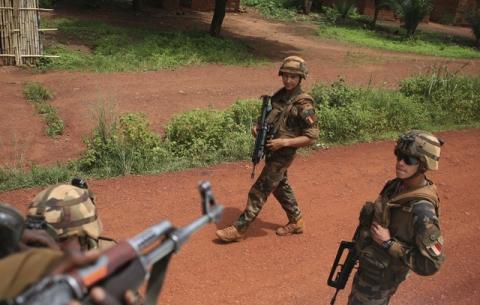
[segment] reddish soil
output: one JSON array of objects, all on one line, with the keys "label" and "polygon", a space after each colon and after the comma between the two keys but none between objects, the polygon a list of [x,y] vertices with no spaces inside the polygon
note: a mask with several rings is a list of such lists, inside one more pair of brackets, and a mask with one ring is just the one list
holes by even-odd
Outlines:
[{"label": "reddish soil", "polygon": [[[280,60],[288,55],[299,54],[307,60],[311,74],[305,84],[307,88],[318,82],[331,82],[341,75],[345,76],[348,82],[357,85],[395,88],[399,81],[413,74],[427,71],[434,65],[446,65],[455,71],[467,63],[460,73],[476,74],[480,73],[480,60],[458,60],[382,51],[356,47],[328,40],[323,40],[316,36],[312,25],[283,23],[266,21],[252,13],[244,14],[228,14],[224,22],[223,35],[243,40],[255,54],[271,60],[273,64],[256,67],[241,67],[214,65],[206,65],[154,72],[124,73],[51,72],[44,74],[35,74],[28,71],[11,67],[0,67],[0,112],[3,116],[0,125],[0,164],[13,165],[31,161],[41,164],[50,164],[75,158],[85,149],[82,140],[95,126],[95,115],[100,103],[105,103],[116,109],[117,113],[140,111],[147,114],[154,129],[160,132],[175,113],[194,108],[211,106],[225,108],[239,98],[253,98],[274,90],[281,85],[276,75]],[[188,12],[179,16],[158,10],[139,16],[120,11],[114,14],[104,11],[83,13],[60,10],[57,15],[74,15],[80,18],[100,19],[115,24],[123,24],[149,26],[163,29],[171,27],[207,31],[211,17],[210,13]],[[60,116],[65,122],[65,134],[55,139],[47,138],[43,132],[43,122],[34,112],[33,107],[25,101],[22,95],[22,84],[28,80],[40,82],[54,93],[53,105],[58,108]],[[449,29],[467,35],[464,30],[450,27]]]},{"label": "reddish soil", "polygon": [[[389,141],[320,150],[298,157],[291,168],[290,177],[305,216],[307,229],[303,235],[277,237],[273,230],[287,221],[284,213],[274,199],[270,198],[261,214],[251,227],[245,240],[235,244],[220,244],[214,235],[215,229],[232,223],[244,207],[246,196],[251,183],[250,177],[251,165],[245,162],[230,163],[209,168],[151,176],[134,176],[89,182],[96,194],[99,212],[105,226],[105,235],[120,239],[128,237],[161,220],[168,219],[178,226],[184,225],[199,216],[199,197],[196,190],[197,182],[206,179],[211,180],[215,197],[226,207],[221,224],[207,226],[195,234],[173,258],[160,300],[163,304],[327,304],[334,291],[326,285],[326,279],[340,240],[351,238],[357,222],[359,209],[365,201],[374,199],[385,181],[394,175],[393,142]],[[431,174],[430,178],[438,184],[441,200],[441,224],[446,243],[447,258],[440,272],[431,277],[410,276],[400,289],[390,304],[427,305],[477,305],[480,298],[479,279],[480,269],[478,236],[480,211],[478,207],[480,196],[478,185],[480,178],[480,163],[477,159],[480,152],[480,129],[440,133],[446,143],[442,152],[440,171]],[[23,210],[40,188],[0,193],[0,202],[9,202]],[[344,304],[349,291],[342,291],[337,304]]]}]

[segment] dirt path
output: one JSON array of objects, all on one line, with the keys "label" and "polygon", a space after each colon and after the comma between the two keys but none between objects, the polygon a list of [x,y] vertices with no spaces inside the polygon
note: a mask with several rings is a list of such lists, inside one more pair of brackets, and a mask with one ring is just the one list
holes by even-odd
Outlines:
[{"label": "dirt path", "polygon": [[[350,238],[356,225],[359,210],[364,201],[374,199],[384,182],[394,174],[392,149],[393,141],[334,148],[315,152],[307,156],[300,156],[291,167],[290,177],[306,219],[307,229],[303,235],[278,238],[273,231],[285,222],[285,215],[273,198],[269,200],[259,217],[252,226],[245,241],[227,245],[219,244],[214,235],[215,226],[211,225],[196,234],[173,259],[160,300],[161,304],[254,304],[259,305],[282,304],[327,304],[333,292],[326,284],[326,279],[340,239]],[[441,201],[441,219],[446,245],[447,260],[439,273],[432,277],[411,276],[398,292],[391,305],[477,305],[480,298],[480,262],[476,257],[480,250],[478,239],[480,211],[479,207],[480,153],[480,129],[444,133],[440,135],[446,142],[442,155],[440,171],[429,176],[439,186]],[[209,168],[151,176],[135,176],[89,182],[97,195],[99,211],[108,235],[117,238],[126,238],[163,219],[169,219],[176,225],[184,225],[199,215],[199,199],[196,189],[197,181],[205,179],[211,180],[217,200],[225,204],[225,214],[219,227],[230,224],[244,207],[246,196],[251,183],[249,176],[251,168],[249,163],[239,162]],[[39,188],[0,193],[0,202],[9,202],[24,210]],[[349,292],[341,292],[337,304],[344,304]]]},{"label": "dirt path", "polygon": [[[416,73],[424,72],[434,65],[447,65],[454,70],[468,63],[461,73],[480,74],[480,60],[456,60],[381,51],[355,47],[332,41],[322,40],[315,36],[313,27],[308,25],[293,25],[266,21],[251,14],[229,14],[225,20],[223,32],[225,36],[234,37],[245,41],[253,52],[269,59],[273,64],[256,67],[242,67],[210,65],[182,68],[170,71],[135,73],[113,73],[51,72],[44,74],[36,74],[10,67],[0,67],[0,164],[15,165],[23,161],[50,164],[75,158],[85,149],[82,140],[95,126],[95,116],[100,104],[105,103],[120,113],[139,111],[146,113],[154,129],[160,132],[175,113],[194,108],[211,106],[225,108],[239,98],[249,98],[273,91],[281,84],[276,75],[279,63],[287,55],[298,54],[306,58],[311,73],[306,83],[307,88],[319,81],[330,82],[342,74],[352,84],[365,86],[369,84],[381,87],[395,87],[401,79]],[[208,13],[190,13],[180,16],[154,11],[146,16],[135,16],[127,13],[109,14],[102,12],[89,12],[84,15],[76,11],[75,16],[101,19],[116,24],[146,25],[161,28],[174,27],[206,31],[211,17]],[[22,84],[28,80],[40,82],[55,94],[53,103],[65,123],[65,135],[52,140],[43,134],[43,124],[32,108],[22,97]],[[58,15],[72,15],[67,11],[58,11]]]}]

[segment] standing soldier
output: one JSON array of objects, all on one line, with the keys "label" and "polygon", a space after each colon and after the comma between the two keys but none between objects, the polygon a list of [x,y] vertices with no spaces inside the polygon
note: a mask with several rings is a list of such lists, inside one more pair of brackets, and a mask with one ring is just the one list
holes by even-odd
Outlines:
[{"label": "standing soldier", "polygon": [[[259,177],[249,191],[246,208],[234,224],[216,232],[217,237],[226,242],[238,241],[244,237],[248,227],[259,214],[267,198],[272,192],[287,214],[288,224],[277,229],[275,233],[281,236],[302,233],[304,229],[304,221],[293,192],[288,182],[287,175],[287,170],[294,158],[297,148],[311,145],[318,137],[319,133],[316,123],[313,98],[302,91],[301,80],[306,78],[308,72],[303,59],[296,56],[291,56],[284,59],[279,71],[284,86],[271,97],[272,110],[267,117],[268,124],[273,127],[272,139],[267,142],[267,152],[265,165]],[[258,126],[252,129],[252,134],[256,136]]]},{"label": "standing soldier", "polygon": [[359,268],[354,278],[352,289],[348,302],[349,305],[383,305],[388,304],[391,297],[396,291],[399,284],[404,281],[410,269],[422,276],[431,275],[438,271],[444,259],[444,241],[441,235],[439,221],[439,200],[436,187],[425,175],[426,170],[437,170],[439,161],[441,146],[443,142],[429,132],[413,130],[399,137],[394,152],[397,160],[396,165],[396,178],[386,183],[375,203],[367,202],[360,212],[360,223],[356,238],[357,250],[359,254]]},{"label": "standing soldier", "polygon": [[69,184],[60,184],[49,187],[38,194],[33,200],[28,210],[26,224],[27,228],[46,230],[59,244],[62,249],[85,251],[93,249],[104,249],[116,244],[112,239],[100,236],[103,230],[102,223],[98,217],[93,194],[84,183],[77,186]]}]

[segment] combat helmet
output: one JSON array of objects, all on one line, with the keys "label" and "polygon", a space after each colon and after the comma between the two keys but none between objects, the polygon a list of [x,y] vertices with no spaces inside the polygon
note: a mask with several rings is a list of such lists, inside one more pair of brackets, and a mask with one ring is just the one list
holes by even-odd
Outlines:
[{"label": "combat helmet", "polygon": [[22,215],[16,209],[9,205],[4,203],[0,203],[0,238],[1,242],[0,247],[0,258],[4,257],[14,252],[18,249],[21,238],[23,234],[24,228],[24,219]]},{"label": "combat helmet", "polygon": [[51,233],[56,240],[59,241],[75,235],[91,244],[87,248],[95,248],[94,244],[98,239],[103,229],[102,224],[97,215],[96,209],[91,192],[87,189],[68,184],[59,184],[48,188],[39,193],[33,200],[29,207],[27,215],[27,228],[29,223],[32,224],[39,223],[39,220],[44,220],[44,224],[47,228],[47,232]]},{"label": "combat helmet", "polygon": [[438,170],[441,148],[444,142],[432,134],[428,132],[420,130],[412,130],[401,135],[398,139],[394,151],[395,155],[402,154],[418,158],[423,169],[424,170]]},{"label": "combat helmet", "polygon": [[295,56],[289,56],[284,59],[278,73],[279,77],[280,76],[285,72],[299,75],[301,78],[306,79],[308,72],[305,62],[301,57]]}]

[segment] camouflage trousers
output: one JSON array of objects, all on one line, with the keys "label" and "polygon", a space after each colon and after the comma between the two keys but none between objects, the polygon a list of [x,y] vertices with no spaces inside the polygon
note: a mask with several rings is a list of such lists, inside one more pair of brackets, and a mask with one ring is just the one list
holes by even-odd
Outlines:
[{"label": "camouflage trousers", "polygon": [[390,299],[396,291],[400,283],[401,282],[391,283],[373,283],[362,277],[358,271],[355,275],[352,286],[352,290],[349,296],[347,305],[386,305],[389,303]]},{"label": "camouflage trousers", "polygon": [[294,193],[291,187],[288,183],[287,172],[288,166],[292,163],[279,160],[268,160],[260,175],[249,191],[246,208],[233,225],[240,231],[244,231],[253,222],[260,212],[269,195],[273,192],[274,196],[280,204],[286,213],[289,221],[293,222],[301,218],[301,212],[299,209]]}]

